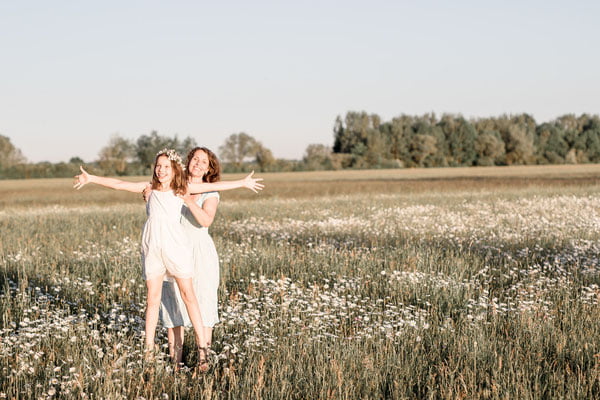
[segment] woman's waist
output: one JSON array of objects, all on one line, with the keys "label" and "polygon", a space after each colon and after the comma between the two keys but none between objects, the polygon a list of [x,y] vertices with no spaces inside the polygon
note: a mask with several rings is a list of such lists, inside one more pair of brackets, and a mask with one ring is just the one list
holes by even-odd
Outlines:
[{"label": "woman's waist", "polygon": [[161,223],[165,223],[173,225],[180,225],[180,214],[174,214],[170,215],[164,214],[154,214],[150,213],[148,215],[146,223],[152,223],[150,224]]},{"label": "woman's waist", "polygon": [[182,225],[183,231],[184,229],[185,234],[191,237],[210,237],[208,228],[206,227],[198,227],[190,225]]},{"label": "woman's waist", "polygon": [[194,243],[194,239],[182,234],[180,235],[166,234],[159,232],[151,232],[143,235],[141,242],[142,248],[152,247],[158,249],[165,249],[179,253],[183,251],[187,253],[191,250]]}]

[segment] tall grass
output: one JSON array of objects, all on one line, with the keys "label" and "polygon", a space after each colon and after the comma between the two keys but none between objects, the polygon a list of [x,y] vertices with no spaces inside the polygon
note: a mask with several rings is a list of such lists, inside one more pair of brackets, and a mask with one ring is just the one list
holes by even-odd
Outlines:
[{"label": "tall grass", "polygon": [[[290,399],[423,398],[592,398],[600,396],[600,279],[599,275],[600,187],[595,176],[562,176],[530,178],[510,176],[493,181],[473,178],[432,181],[428,178],[379,180],[368,172],[323,182],[306,174],[294,177],[298,182],[277,181],[259,196],[227,192],[211,230],[221,257],[220,324],[215,330],[213,365],[208,374],[194,373],[196,358],[192,341],[186,343],[186,370],[174,372],[166,354],[164,329],[156,338],[164,353],[154,362],[145,362],[142,355],[145,290],[140,274],[138,240],[145,216],[143,204],[136,196],[87,188],[71,193],[67,181],[42,181],[7,191],[0,187],[0,223],[0,398],[13,398],[286,398]],[[58,182],[64,189],[51,191]]]}]

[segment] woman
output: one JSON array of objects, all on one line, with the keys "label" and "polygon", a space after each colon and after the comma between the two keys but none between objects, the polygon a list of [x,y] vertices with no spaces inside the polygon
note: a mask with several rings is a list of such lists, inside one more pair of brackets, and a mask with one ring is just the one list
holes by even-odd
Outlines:
[{"label": "woman", "polygon": [[[208,228],[212,223],[217,210],[219,199],[219,192],[208,192],[201,195],[184,195],[185,206],[182,210],[181,223],[188,237],[192,242],[194,265],[193,287],[197,298],[202,316],[204,337],[205,341],[200,345],[208,354],[212,341],[212,331],[215,324],[219,322],[218,316],[217,293],[219,282],[219,261],[217,252],[212,239],[208,232]],[[177,368],[181,365],[183,356],[184,328],[192,325],[178,289],[174,282],[163,282],[163,290],[160,309],[160,315],[163,326],[168,327],[169,352]],[[212,151],[204,147],[196,147],[188,153],[186,166],[187,182],[192,183],[212,183],[220,180],[220,167],[218,159]]]},{"label": "woman", "polygon": [[[263,189],[263,185],[257,182],[261,180],[252,178],[252,173],[242,180],[216,183],[186,183],[180,156],[173,150],[164,149],[157,153],[152,181],[152,191],[147,206],[148,217],[142,232],[142,251],[143,273],[147,288],[147,297],[145,335],[146,352],[154,349],[155,330],[157,325],[163,280],[166,275],[175,279],[193,327],[199,347],[208,342],[204,336],[202,317],[192,285],[193,267],[191,245],[180,223],[180,211],[184,201],[182,197],[188,193],[200,193],[218,190],[226,190],[245,187],[255,191]],[[117,179],[90,175],[81,167],[81,174],[75,176],[75,188],[80,189],[88,183],[95,183],[110,188],[138,193],[142,192],[148,182],[125,182]],[[208,369],[207,350],[199,348],[199,366],[202,371]]]}]

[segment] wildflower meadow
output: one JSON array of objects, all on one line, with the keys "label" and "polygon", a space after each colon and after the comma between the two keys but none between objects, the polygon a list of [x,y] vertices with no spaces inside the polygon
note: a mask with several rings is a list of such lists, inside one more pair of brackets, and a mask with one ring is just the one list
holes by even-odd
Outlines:
[{"label": "wildflower meadow", "polygon": [[74,192],[69,179],[0,181],[0,399],[429,399],[526,399],[549,398],[587,399],[600,397],[600,165],[367,171],[265,174],[266,190],[258,195],[241,191],[223,193],[216,220],[210,229],[222,262],[219,298],[220,323],[215,329],[210,371],[201,374],[194,368],[197,358],[191,331],[187,332],[184,369],[175,372],[168,356],[166,330],[159,326],[157,341],[164,353],[154,361],[143,360],[145,286],[141,276],[139,241],[145,217],[144,201],[137,195],[90,187]]}]

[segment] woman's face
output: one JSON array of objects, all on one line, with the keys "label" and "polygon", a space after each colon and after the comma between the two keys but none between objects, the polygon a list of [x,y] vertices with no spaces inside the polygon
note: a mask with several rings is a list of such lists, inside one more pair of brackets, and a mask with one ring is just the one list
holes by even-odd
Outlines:
[{"label": "woman's face", "polygon": [[155,169],[155,173],[160,183],[170,183],[173,178],[173,172],[171,162],[167,156],[163,155],[157,158]]},{"label": "woman's face", "polygon": [[209,167],[209,160],[208,156],[205,152],[201,150],[197,150],[194,154],[189,164],[189,172],[191,176],[195,178],[202,177],[208,171]]}]

